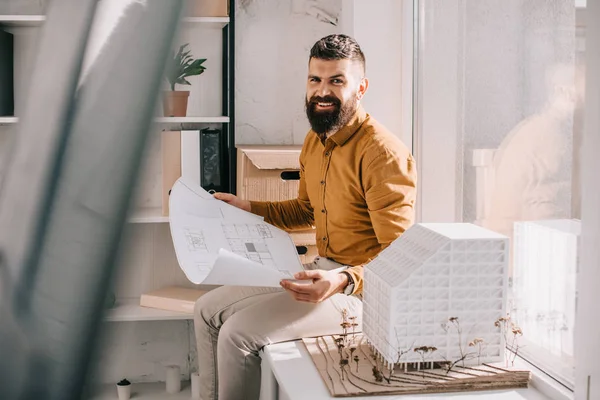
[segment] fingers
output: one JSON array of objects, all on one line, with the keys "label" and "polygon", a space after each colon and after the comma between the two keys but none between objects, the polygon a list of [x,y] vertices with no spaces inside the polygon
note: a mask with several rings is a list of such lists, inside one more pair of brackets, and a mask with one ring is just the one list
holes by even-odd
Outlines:
[{"label": "fingers", "polygon": [[305,294],[310,295],[314,293],[315,292],[314,288],[312,284],[301,284],[289,281],[290,280],[283,280],[279,283],[283,288],[289,291],[300,294]]},{"label": "fingers", "polygon": [[286,291],[297,301],[305,302],[310,303],[317,303],[318,301],[311,296],[312,295],[302,294],[289,290]]},{"label": "fingers", "polygon": [[236,196],[229,193],[224,193],[218,192],[214,194],[213,193],[213,197],[219,200],[220,200],[224,201],[228,203],[234,200]]},{"label": "fingers", "polygon": [[287,280],[282,280],[280,284],[292,297],[298,301],[313,303],[318,303],[325,300],[323,287],[318,283],[314,284],[298,283]]},{"label": "fingers", "polygon": [[293,278],[300,280],[315,279],[322,279],[324,275],[324,271],[320,270],[306,270],[296,273]]}]

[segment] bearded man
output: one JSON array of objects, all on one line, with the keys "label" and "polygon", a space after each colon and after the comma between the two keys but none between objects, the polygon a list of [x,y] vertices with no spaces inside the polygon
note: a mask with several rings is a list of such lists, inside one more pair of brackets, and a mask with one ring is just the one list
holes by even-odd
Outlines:
[{"label": "bearded man", "polygon": [[315,227],[319,256],[294,278],[307,282],[281,281],[282,288],[223,286],[207,293],[196,302],[194,320],[197,343],[202,399],[258,399],[260,391],[260,362],[259,351],[264,345],[307,337],[340,333],[341,311],[356,316],[360,328],[362,312],[363,267],[413,224],[417,181],[415,161],[405,145],[363,109],[361,102],[368,88],[364,55],[356,41],[349,36],[337,34],[325,37],[316,42],[310,52],[306,93],[306,113],[312,129],[307,134],[300,156],[300,183],[297,199],[277,202],[259,202],[242,200],[231,194],[217,193],[215,197],[241,209],[264,217],[265,221],[288,231]]}]

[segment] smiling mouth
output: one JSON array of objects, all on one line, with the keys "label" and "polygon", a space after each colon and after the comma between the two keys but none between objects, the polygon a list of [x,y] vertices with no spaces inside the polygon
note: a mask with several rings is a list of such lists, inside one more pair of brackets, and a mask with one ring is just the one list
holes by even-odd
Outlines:
[{"label": "smiling mouth", "polygon": [[332,108],[334,107],[334,103],[330,102],[317,102],[316,104],[318,108]]}]

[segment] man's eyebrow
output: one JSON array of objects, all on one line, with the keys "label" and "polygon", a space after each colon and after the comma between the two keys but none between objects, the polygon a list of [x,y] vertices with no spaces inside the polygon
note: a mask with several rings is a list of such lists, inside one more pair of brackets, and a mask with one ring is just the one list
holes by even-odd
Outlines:
[{"label": "man's eyebrow", "polygon": [[[337,74],[332,76],[327,79],[344,78],[345,78],[345,75],[341,73],[339,73]],[[309,78],[323,79],[321,77],[314,75],[309,75]]]}]

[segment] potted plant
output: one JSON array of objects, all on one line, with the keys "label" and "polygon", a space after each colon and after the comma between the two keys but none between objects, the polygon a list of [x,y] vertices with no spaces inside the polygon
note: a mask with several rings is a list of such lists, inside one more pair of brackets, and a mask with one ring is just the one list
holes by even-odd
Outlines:
[{"label": "potted plant", "polygon": [[188,43],[182,45],[169,61],[166,70],[166,77],[169,82],[171,90],[164,93],[163,100],[164,115],[168,117],[177,117],[186,116],[189,91],[179,91],[175,90],[175,84],[186,85],[192,85],[186,78],[190,76],[194,76],[202,74],[206,68],[202,65],[207,59],[195,59],[190,55],[191,51],[187,49]]},{"label": "potted plant", "polygon": [[117,383],[118,400],[129,400],[131,395],[131,384],[127,379],[123,379]]}]

